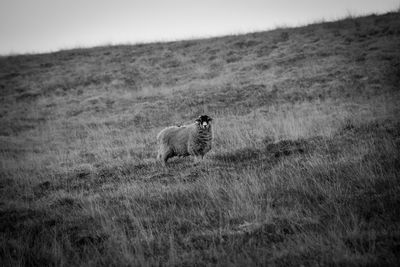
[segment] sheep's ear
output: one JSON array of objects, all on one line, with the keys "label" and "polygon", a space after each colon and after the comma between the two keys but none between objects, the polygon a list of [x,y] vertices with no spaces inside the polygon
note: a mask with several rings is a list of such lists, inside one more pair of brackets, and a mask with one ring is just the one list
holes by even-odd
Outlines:
[{"label": "sheep's ear", "polygon": [[195,121],[195,123],[199,124],[201,121],[200,117],[199,119],[198,117]]}]

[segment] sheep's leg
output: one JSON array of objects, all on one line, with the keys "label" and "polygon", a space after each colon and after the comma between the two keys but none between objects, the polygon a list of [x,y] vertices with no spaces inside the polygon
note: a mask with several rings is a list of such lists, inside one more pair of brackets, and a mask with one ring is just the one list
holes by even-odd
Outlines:
[{"label": "sheep's leg", "polygon": [[167,148],[167,151],[166,149],[161,147],[159,150],[157,157],[158,161],[160,161],[164,167],[165,165],[166,167],[166,163],[169,157],[170,157],[171,151],[170,152]]},{"label": "sheep's leg", "polygon": [[174,151],[170,149],[166,149],[168,150],[163,152],[165,153],[162,153],[161,160],[162,164],[165,166],[166,166],[167,160],[170,158],[175,156]]},{"label": "sheep's leg", "polygon": [[163,166],[166,166],[167,161],[169,157],[169,154],[168,153],[164,153],[161,157],[161,162]]}]

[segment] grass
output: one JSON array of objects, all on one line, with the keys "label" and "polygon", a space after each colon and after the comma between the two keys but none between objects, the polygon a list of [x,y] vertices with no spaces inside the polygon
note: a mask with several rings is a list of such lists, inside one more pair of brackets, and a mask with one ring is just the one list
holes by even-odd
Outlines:
[{"label": "grass", "polygon": [[[189,265],[397,265],[399,261],[400,229],[398,210],[400,203],[399,158],[400,132],[399,109],[400,19],[398,12],[378,16],[354,17],[334,22],[314,24],[299,28],[282,28],[272,31],[200,40],[78,49],[48,54],[0,57],[0,266],[71,266],[104,265],[108,266]],[[155,162],[156,147],[155,136],[166,125],[189,122],[204,112],[214,118],[214,147],[202,162],[196,164],[190,158],[172,159],[167,169]]]}]

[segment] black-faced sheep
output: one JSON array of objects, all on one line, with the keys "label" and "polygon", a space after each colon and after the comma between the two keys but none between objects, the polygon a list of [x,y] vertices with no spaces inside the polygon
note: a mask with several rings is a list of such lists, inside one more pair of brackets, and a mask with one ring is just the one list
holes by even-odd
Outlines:
[{"label": "black-faced sheep", "polygon": [[206,115],[203,115],[196,119],[194,123],[188,125],[167,127],[160,132],[157,136],[157,140],[159,148],[157,158],[165,164],[169,158],[176,156],[187,156],[191,155],[196,157],[200,156],[203,158],[205,154],[211,150],[212,144],[212,133],[211,124],[212,118]]}]

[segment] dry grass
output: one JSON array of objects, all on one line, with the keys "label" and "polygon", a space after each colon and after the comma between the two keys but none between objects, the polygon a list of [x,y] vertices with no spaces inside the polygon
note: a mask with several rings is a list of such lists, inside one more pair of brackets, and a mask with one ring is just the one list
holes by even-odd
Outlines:
[{"label": "dry grass", "polygon": [[[398,84],[400,80],[399,65],[400,18],[398,12],[379,16],[372,16],[253,34],[192,41],[73,50],[44,55],[27,55],[0,58],[0,84],[1,92],[0,123],[0,266],[93,265],[122,266],[179,265],[398,265],[400,234],[398,209],[400,202],[399,163],[400,133]],[[202,112],[214,117],[214,147],[203,162],[194,165],[191,159],[173,159],[167,169],[155,162],[155,135],[166,125],[189,122]]]}]

